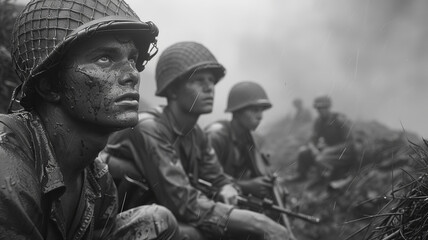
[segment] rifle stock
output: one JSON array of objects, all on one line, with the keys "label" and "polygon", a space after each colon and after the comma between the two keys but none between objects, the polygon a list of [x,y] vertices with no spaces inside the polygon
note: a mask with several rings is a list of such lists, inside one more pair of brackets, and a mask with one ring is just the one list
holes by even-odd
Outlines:
[{"label": "rifle stock", "polygon": [[[278,207],[272,204],[270,206],[272,207],[269,207],[275,211],[283,213],[281,215],[280,213],[283,222],[285,226],[289,229],[293,239],[295,240],[296,238],[291,230],[291,225],[287,215],[291,215],[289,214],[292,212],[285,209],[285,204],[283,201],[282,194],[280,194],[280,187],[278,184],[277,175],[275,174],[271,174],[272,188],[273,197],[278,205]],[[277,211],[280,209],[284,211]],[[288,211],[288,212],[289,213],[283,212]]]}]

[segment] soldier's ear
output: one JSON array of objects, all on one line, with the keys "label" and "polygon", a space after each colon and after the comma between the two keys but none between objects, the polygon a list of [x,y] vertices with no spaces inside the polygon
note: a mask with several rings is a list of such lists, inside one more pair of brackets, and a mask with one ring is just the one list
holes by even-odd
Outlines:
[{"label": "soldier's ear", "polygon": [[41,78],[35,81],[34,86],[35,90],[40,97],[46,101],[51,102],[58,102],[60,99],[60,94],[59,94],[57,86],[50,79],[46,77],[41,77]]}]

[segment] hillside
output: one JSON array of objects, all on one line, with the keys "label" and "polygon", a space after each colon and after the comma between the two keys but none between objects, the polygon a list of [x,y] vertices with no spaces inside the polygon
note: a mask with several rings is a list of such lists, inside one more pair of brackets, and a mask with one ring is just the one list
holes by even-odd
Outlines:
[{"label": "hillside", "polygon": [[[329,182],[312,171],[308,181],[296,183],[284,183],[290,193],[288,200],[289,207],[293,210],[320,217],[323,221],[319,224],[313,224],[298,220],[293,220],[294,232],[299,240],[323,239],[327,240],[344,239],[362,239],[367,231],[357,232],[373,220],[365,217],[377,214],[384,205],[394,196],[390,194],[401,182],[409,180],[411,174],[415,173],[415,163],[411,157],[410,141],[418,143],[419,139],[415,134],[391,129],[376,121],[357,121],[353,123],[352,134],[358,149],[358,163],[351,176],[345,181]],[[270,153],[273,167],[279,171],[281,177],[285,177],[293,172],[295,168],[295,163],[299,147],[305,143],[311,133],[313,122],[297,123],[288,118],[277,122],[263,136],[263,150]]]}]

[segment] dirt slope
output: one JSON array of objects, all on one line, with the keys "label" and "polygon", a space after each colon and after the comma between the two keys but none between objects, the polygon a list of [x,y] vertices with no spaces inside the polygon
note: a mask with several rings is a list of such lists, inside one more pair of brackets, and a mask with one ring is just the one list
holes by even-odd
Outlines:
[{"label": "dirt slope", "polygon": [[[352,134],[358,148],[358,163],[348,181],[332,183],[315,174],[311,174],[307,181],[295,183],[284,183],[290,193],[288,200],[289,207],[293,210],[321,217],[322,223],[316,225],[295,219],[293,220],[294,232],[301,240],[323,239],[327,240],[346,239],[354,234],[356,235],[348,239],[363,239],[365,232],[356,233],[361,228],[368,224],[372,220],[364,218],[378,213],[388,200],[392,198],[391,191],[395,190],[402,181],[406,181],[409,177],[406,173],[414,173],[415,165],[410,156],[409,140],[417,143],[419,139],[415,134],[391,129],[376,121],[358,121],[353,123]],[[307,141],[311,133],[312,127],[312,122],[304,123],[295,123],[289,118],[280,121],[272,126],[262,137],[262,149],[270,153],[273,167],[278,170],[281,176],[285,177],[294,171],[298,148]]]}]

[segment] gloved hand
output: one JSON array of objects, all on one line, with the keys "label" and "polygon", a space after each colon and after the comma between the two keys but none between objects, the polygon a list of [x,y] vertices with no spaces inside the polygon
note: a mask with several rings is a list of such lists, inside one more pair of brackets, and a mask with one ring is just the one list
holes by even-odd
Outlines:
[{"label": "gloved hand", "polygon": [[254,196],[261,197],[266,197],[270,195],[272,191],[273,183],[272,185],[272,180],[270,177],[266,176],[261,176],[251,179],[245,180],[241,180],[237,182],[238,186],[242,189],[242,192],[246,195],[250,194]]},{"label": "gloved hand", "polygon": [[220,200],[221,201],[227,204],[232,205],[237,205],[239,192],[238,191],[232,184],[227,184],[223,186],[219,192],[219,196]]}]

